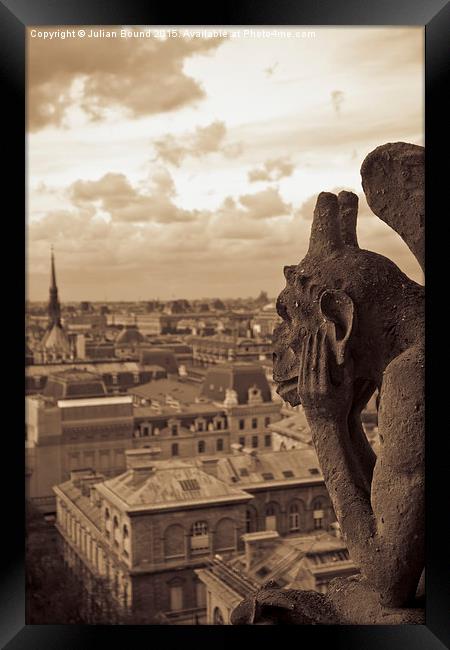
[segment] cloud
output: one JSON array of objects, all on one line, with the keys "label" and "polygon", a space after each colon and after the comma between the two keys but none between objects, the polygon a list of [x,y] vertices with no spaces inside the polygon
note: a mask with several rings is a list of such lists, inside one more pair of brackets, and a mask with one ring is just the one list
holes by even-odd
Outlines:
[{"label": "cloud", "polygon": [[[230,196],[226,198],[218,211],[210,218],[210,231],[213,238],[240,240],[263,240],[271,237],[274,227],[270,222],[273,218],[292,214],[292,206],[284,201],[279,193],[278,188],[268,188],[257,193],[241,195],[236,199]],[[236,241],[233,245],[235,254],[237,253]]]},{"label": "cloud", "polygon": [[203,127],[197,127],[193,133],[186,133],[179,136],[175,136],[167,134],[155,141],[154,145],[157,156],[162,161],[178,167],[186,157],[201,158],[209,154],[220,151],[229,157],[237,157],[241,152],[243,146],[239,143],[232,143],[225,145],[227,131],[225,123],[220,121],[215,121],[208,125]]},{"label": "cloud", "polygon": [[[50,126],[60,127],[65,125],[68,111],[73,105],[82,109],[89,120],[103,119],[111,108],[119,108],[131,119],[153,114],[173,111],[201,100],[206,94],[197,81],[184,72],[184,62],[191,57],[210,53],[220,45],[223,39],[166,39],[146,38],[82,39],[76,37],[72,39],[50,39],[29,38],[27,79],[28,97],[28,127],[31,132]],[[75,90],[74,81],[80,86]]]},{"label": "cloud", "polygon": [[250,182],[267,181],[277,181],[284,177],[292,175],[294,168],[293,163],[287,158],[278,158],[276,159],[270,159],[265,162],[262,167],[256,168],[248,172],[248,178]]},{"label": "cloud", "polygon": [[239,198],[240,203],[246,208],[247,214],[251,219],[257,220],[265,218],[271,218],[290,214],[292,210],[292,206],[284,202],[279,193],[278,188],[269,188],[258,193],[242,195]]},{"label": "cloud", "polygon": [[149,188],[141,189],[132,185],[127,177],[121,173],[108,173],[96,181],[87,180],[78,180],[69,187],[68,194],[74,206],[83,208],[97,206],[115,222],[126,222],[143,223],[147,222],[168,223],[178,221],[184,222],[196,219],[201,213],[197,211],[188,211],[180,208],[172,200],[175,195],[175,186],[169,173],[165,170],[159,168],[153,175],[150,181]]},{"label": "cloud", "polygon": [[338,116],[341,112],[341,107],[344,101],[344,99],[345,95],[343,91],[339,90],[335,90],[331,92],[331,101],[333,108]]}]

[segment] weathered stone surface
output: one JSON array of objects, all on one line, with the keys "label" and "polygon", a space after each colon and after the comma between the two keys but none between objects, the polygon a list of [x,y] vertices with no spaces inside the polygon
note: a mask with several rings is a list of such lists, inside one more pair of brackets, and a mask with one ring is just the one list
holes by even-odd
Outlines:
[{"label": "weathered stone surface", "polygon": [[409,608],[392,608],[381,605],[377,592],[360,576],[353,577],[335,579],[330,583],[329,592],[325,595],[312,591],[264,588],[240,603],[232,613],[231,620],[232,625],[379,625],[425,624],[424,610],[419,603]]},{"label": "weathered stone surface", "polygon": [[423,147],[407,143],[399,142],[385,144],[377,148],[366,157],[361,167],[362,183],[368,204],[374,213],[391,227],[401,236],[420,263],[424,272],[424,230],[425,226],[424,203],[424,175],[425,151]]},{"label": "weathered stone surface", "polygon": [[[350,555],[360,568],[364,583],[371,598],[366,598],[368,619],[385,623],[388,617],[387,609],[411,609],[424,565],[424,288],[411,280],[390,259],[358,247],[356,235],[357,196],[347,191],[337,195],[322,192],[318,197],[313,220],[308,254],[299,265],[285,267],[286,287],[277,299],[277,310],[283,321],[274,333],[274,377],[280,395],[292,405],[303,404],[325,480]],[[379,147],[365,159],[362,169],[363,187],[376,213],[400,234],[423,265],[423,148],[396,142]],[[364,435],[360,414],[376,388],[379,392],[379,417],[380,450],[377,458]],[[355,618],[343,606],[336,593],[340,618]],[[353,598],[355,583],[338,592]],[[391,611],[398,619],[399,611]]]}]

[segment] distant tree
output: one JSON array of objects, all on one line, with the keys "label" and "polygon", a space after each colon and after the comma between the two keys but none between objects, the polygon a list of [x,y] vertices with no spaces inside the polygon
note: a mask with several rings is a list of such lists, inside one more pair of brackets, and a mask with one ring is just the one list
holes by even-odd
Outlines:
[{"label": "distant tree", "polygon": [[158,619],[144,613],[129,612],[122,607],[114,596],[107,580],[88,571],[76,573],[66,565],[62,552],[62,541],[56,528],[45,520],[42,514],[28,501],[26,507],[26,624],[38,624],[144,625],[161,623]]}]

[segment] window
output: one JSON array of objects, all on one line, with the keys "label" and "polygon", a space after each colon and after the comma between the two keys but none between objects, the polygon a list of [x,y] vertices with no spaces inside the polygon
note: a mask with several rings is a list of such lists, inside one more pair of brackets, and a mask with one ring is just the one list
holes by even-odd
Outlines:
[{"label": "window", "polygon": [[223,439],[217,439],[216,446],[217,451],[223,451],[224,446],[223,443]]},{"label": "window", "polygon": [[253,429],[256,429],[258,425],[258,419],[256,418],[252,418],[251,425]]},{"label": "window", "polygon": [[197,431],[201,431],[200,432],[204,431],[204,423],[202,422],[198,422],[197,425]]},{"label": "window", "polygon": [[193,524],[192,529],[192,535],[194,536],[207,535],[208,533],[208,527],[207,522],[203,521],[198,521]]},{"label": "window", "polygon": [[206,521],[197,521],[192,525],[191,532],[191,550],[195,551],[202,550],[209,550],[209,542],[208,525]]},{"label": "window", "polygon": [[299,518],[299,512],[298,505],[296,504],[292,504],[289,509],[289,517],[288,515],[289,522],[289,530],[290,532],[297,531],[300,529]]},{"label": "window", "polygon": [[264,437],[264,443],[266,447],[270,447],[271,445],[271,434],[266,434]]},{"label": "window", "polygon": [[245,421],[244,419],[240,419],[239,422],[239,429],[242,430],[245,428]]},{"label": "window", "polygon": [[170,585],[170,610],[174,611],[183,609],[183,589],[182,585]]},{"label": "window", "polygon": [[274,480],[274,476],[273,473],[269,472],[263,472],[262,475],[263,479],[266,480]]},{"label": "window", "polygon": [[143,426],[142,429],[142,435],[146,437],[149,436],[149,426]]},{"label": "window", "polygon": [[171,434],[174,436],[178,435],[178,425],[174,424],[175,425],[171,425]]},{"label": "window", "polygon": [[311,475],[319,475],[320,472],[318,468],[309,468],[309,471]]},{"label": "window", "polygon": [[287,478],[294,478],[294,474],[292,470],[286,470],[282,472],[284,477]]},{"label": "window", "polygon": [[239,437],[239,443],[240,445],[245,447],[245,437]]},{"label": "window", "polygon": [[321,517],[317,517],[314,513],[314,529],[318,530],[323,528],[323,518]]},{"label": "window", "polygon": [[257,448],[258,446],[258,436],[252,436],[252,446],[253,448]]},{"label": "window", "polygon": [[323,505],[321,500],[316,500],[313,506],[314,508],[313,513],[314,529],[323,529],[323,522],[324,514]]},{"label": "window", "polygon": [[195,479],[188,479],[184,480],[179,480],[180,485],[184,491],[197,490],[201,489],[200,488],[198,481]]},{"label": "window", "polygon": [[128,528],[126,524],[124,524],[123,529],[123,536],[124,540],[128,538],[129,537],[129,533]]},{"label": "window", "polygon": [[185,531],[183,527],[178,524],[172,524],[164,531],[164,555],[166,559],[184,557],[185,553]]},{"label": "window", "polygon": [[245,529],[246,533],[254,532],[256,529],[256,514],[253,510],[249,509],[247,509],[245,515]]},{"label": "window", "polygon": [[216,421],[216,428],[219,430],[223,429],[222,428],[222,421],[218,420],[220,421]]},{"label": "window", "polygon": [[271,420],[270,416],[266,416],[264,421],[266,428],[269,425]]},{"label": "window", "polygon": [[240,472],[241,477],[248,477],[249,475],[248,469],[246,468],[242,468],[241,467]]},{"label": "window", "polygon": [[178,456],[179,454],[179,447],[177,443],[173,443],[171,446],[171,452],[172,456]]},{"label": "window", "polygon": [[205,451],[205,441],[201,440],[198,443],[198,453],[204,453]]},{"label": "window", "polygon": [[275,507],[272,505],[268,505],[266,508],[265,525],[265,529],[268,530],[272,530],[276,531],[277,529],[277,520],[276,516]]}]

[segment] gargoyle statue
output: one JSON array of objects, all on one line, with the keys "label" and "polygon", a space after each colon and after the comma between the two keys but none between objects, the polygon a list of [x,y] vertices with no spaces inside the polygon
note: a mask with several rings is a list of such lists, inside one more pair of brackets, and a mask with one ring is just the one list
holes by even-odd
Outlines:
[{"label": "gargoyle statue", "polygon": [[[323,192],[317,198],[307,255],[298,265],[284,267],[286,286],[277,299],[277,311],[283,321],[274,332],[274,377],[279,394],[292,405],[303,405],[325,481],[343,536],[353,560],[360,569],[363,582],[384,608],[412,608],[424,564],[424,288],[406,276],[392,261],[381,255],[359,248],[356,231],[358,196],[344,190],[337,195]],[[424,270],[424,148],[404,143],[389,143],[377,148],[366,157],[361,168],[362,184],[370,209],[402,237]],[[361,411],[377,388],[379,392],[378,423],[380,445],[377,457],[366,439],[361,421]]]}]

